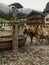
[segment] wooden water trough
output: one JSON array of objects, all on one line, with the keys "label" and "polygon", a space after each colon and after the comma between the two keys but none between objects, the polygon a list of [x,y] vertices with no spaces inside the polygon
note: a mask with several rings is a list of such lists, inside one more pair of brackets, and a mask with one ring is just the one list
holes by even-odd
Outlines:
[{"label": "wooden water trough", "polygon": [[[4,35],[0,36],[0,49],[12,48],[12,36],[10,35]],[[18,35],[18,45],[19,47],[25,45],[27,37],[23,35]]]}]

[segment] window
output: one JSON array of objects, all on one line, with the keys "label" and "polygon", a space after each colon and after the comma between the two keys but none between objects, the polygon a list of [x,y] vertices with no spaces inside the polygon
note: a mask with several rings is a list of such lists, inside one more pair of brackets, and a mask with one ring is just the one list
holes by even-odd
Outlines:
[{"label": "window", "polygon": [[46,18],[46,21],[49,21],[49,18]]}]

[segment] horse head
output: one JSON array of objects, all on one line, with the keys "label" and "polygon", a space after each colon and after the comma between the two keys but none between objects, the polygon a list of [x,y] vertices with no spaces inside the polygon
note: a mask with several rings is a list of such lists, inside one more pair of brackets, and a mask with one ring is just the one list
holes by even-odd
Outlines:
[{"label": "horse head", "polygon": [[23,28],[23,33],[28,35],[29,33],[29,26],[28,28],[27,26]]}]

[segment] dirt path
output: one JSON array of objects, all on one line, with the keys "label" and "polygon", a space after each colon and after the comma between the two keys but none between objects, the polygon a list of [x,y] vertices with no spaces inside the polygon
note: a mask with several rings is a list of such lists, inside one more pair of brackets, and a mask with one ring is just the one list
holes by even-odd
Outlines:
[{"label": "dirt path", "polygon": [[[3,50],[0,50],[0,65],[49,65],[49,44],[47,45],[43,44],[42,46],[42,44],[39,46],[38,46],[34,43],[31,47],[30,44],[30,39],[28,38],[26,43],[28,43],[26,45],[20,48],[19,47],[19,51],[16,57],[14,58],[12,55],[12,51],[8,49],[7,51],[7,49]],[[34,37],[34,41],[35,43],[35,39]],[[44,43],[46,43],[45,41]]]}]

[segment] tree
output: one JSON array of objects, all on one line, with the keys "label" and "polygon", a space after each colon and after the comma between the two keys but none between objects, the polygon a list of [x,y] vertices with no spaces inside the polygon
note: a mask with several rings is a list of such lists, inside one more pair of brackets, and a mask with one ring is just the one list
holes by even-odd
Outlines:
[{"label": "tree", "polygon": [[45,6],[44,12],[49,12],[49,1],[46,5],[46,8]]}]

